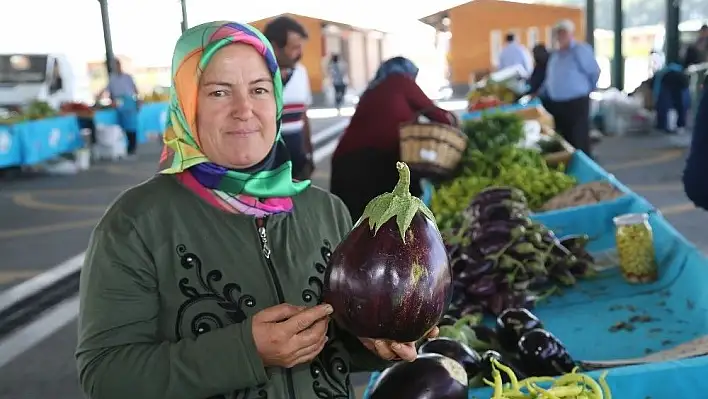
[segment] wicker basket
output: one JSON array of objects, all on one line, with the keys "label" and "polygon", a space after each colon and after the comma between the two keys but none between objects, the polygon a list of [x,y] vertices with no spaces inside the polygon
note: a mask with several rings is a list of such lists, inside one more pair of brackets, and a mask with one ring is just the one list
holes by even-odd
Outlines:
[{"label": "wicker basket", "polygon": [[400,129],[400,148],[402,161],[408,164],[411,169],[426,177],[446,177],[452,174],[460,161],[467,145],[467,138],[457,127],[433,122],[425,123],[417,122],[404,123]]}]

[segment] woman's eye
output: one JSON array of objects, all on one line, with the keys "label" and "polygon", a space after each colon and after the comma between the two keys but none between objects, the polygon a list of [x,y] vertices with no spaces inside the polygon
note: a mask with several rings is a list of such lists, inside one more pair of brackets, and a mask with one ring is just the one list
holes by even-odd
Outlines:
[{"label": "woman's eye", "polygon": [[223,90],[217,90],[210,93],[210,95],[214,97],[222,97],[226,95],[226,92]]},{"label": "woman's eye", "polygon": [[268,92],[268,90],[264,88],[255,88],[254,91],[255,94],[267,94]]}]

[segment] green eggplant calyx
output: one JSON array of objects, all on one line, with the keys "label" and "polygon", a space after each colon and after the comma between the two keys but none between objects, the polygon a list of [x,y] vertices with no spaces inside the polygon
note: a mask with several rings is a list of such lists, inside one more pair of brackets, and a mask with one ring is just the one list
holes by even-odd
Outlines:
[{"label": "green eggplant calyx", "polygon": [[410,194],[410,171],[407,165],[402,162],[397,162],[396,166],[399,173],[399,180],[392,192],[379,195],[370,201],[363,212],[362,219],[368,219],[369,226],[375,236],[378,231],[386,222],[395,217],[401,238],[404,243],[406,242],[406,233],[411,224],[414,216],[419,212],[434,223],[436,223],[435,217],[427,206],[418,198]]}]

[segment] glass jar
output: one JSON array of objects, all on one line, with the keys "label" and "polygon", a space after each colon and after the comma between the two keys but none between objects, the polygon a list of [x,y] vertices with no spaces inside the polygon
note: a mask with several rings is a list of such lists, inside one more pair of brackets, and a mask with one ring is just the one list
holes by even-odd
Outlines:
[{"label": "glass jar", "polygon": [[658,278],[658,267],[655,258],[655,251],[653,241],[653,233],[649,221],[649,216],[645,213],[636,213],[621,215],[613,218],[616,230],[615,234],[617,250],[619,258],[619,266],[623,276],[630,283],[648,283],[655,282]]}]

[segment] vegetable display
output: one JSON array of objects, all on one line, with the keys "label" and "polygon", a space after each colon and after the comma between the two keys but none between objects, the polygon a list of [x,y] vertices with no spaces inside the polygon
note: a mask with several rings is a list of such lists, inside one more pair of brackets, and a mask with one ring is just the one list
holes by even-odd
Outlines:
[{"label": "vegetable display", "polygon": [[454,276],[454,288],[450,314],[456,317],[483,312],[498,315],[506,309],[512,307],[532,307],[538,299],[550,294],[559,286],[573,286],[576,282],[576,278],[590,276],[594,273],[592,256],[584,249],[590,237],[574,236],[558,239],[552,231],[528,218],[528,209],[523,192],[511,187],[493,187],[482,190],[461,214],[462,225],[459,229],[448,231],[446,240],[451,257]]},{"label": "vegetable display", "polygon": [[399,181],[393,191],[374,198],[366,207],[363,215],[349,234],[335,249],[325,274],[324,289],[324,301],[334,307],[333,317],[339,325],[358,337],[388,339],[400,342],[414,342],[427,334],[438,322],[449,305],[452,292],[452,272],[445,246],[432,213],[420,200],[409,193],[410,171],[405,163],[398,162]]},{"label": "vegetable display", "polygon": [[369,399],[466,399],[468,395],[467,375],[463,367],[456,361],[442,355],[432,353],[420,355],[412,362],[399,362],[383,371],[373,386],[369,394]]}]

